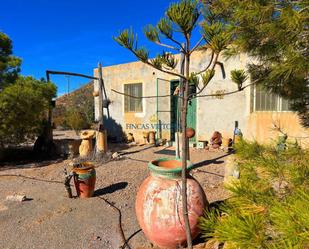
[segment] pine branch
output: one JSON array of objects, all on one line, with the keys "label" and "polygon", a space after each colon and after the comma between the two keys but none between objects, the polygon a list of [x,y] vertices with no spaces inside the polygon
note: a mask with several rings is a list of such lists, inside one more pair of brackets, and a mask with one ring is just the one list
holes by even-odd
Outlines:
[{"label": "pine branch", "polygon": [[191,48],[190,54],[192,54],[200,45],[204,39],[203,35],[200,39],[192,49]]},{"label": "pine branch", "polygon": [[[219,54],[215,54],[214,59],[212,66],[210,70],[211,72],[214,71],[215,66],[218,60]],[[189,95],[191,96],[191,97],[199,94],[206,88],[207,84],[204,84],[204,85],[197,93]]]},{"label": "pine branch", "polygon": [[257,84],[254,82],[252,83],[251,83],[247,85],[242,87],[240,90],[238,89],[234,91],[224,93],[212,94],[197,95],[195,94],[191,95],[193,96],[192,98],[208,97],[220,97],[234,94],[244,90],[245,89],[251,86]]},{"label": "pine branch", "polygon": [[159,42],[156,42],[154,43],[160,46],[175,50],[179,52],[182,50],[173,46],[169,45]]},{"label": "pine branch", "polygon": [[173,42],[177,45],[179,46],[180,50],[184,51],[185,48],[182,45],[182,44],[173,38],[173,29],[171,21],[166,18],[163,18],[158,22],[157,27],[159,30],[162,36],[163,36],[167,39],[168,39]]},{"label": "pine branch", "polygon": [[[161,62],[160,64],[160,59],[167,63],[168,66],[169,62],[167,58],[161,58],[163,57],[153,59],[151,63],[151,61],[149,61],[149,52],[144,48],[138,48],[137,39],[137,35],[134,35],[132,29],[130,30],[127,29],[120,33],[119,37],[114,37],[114,40],[122,46],[126,48],[134,54],[139,60],[148,65],[162,72],[179,77],[183,79],[186,79],[186,77],[180,73],[162,69]],[[151,38],[155,39],[155,36]]]},{"label": "pine branch", "polygon": [[[175,50],[179,52],[181,51],[181,49],[167,44],[162,43],[160,39],[159,38],[159,34],[158,29],[158,28],[151,25],[149,25],[144,28],[144,33],[147,39],[151,41],[160,46]],[[163,30],[159,30],[161,33],[162,31]],[[166,32],[168,32],[167,30]]]}]

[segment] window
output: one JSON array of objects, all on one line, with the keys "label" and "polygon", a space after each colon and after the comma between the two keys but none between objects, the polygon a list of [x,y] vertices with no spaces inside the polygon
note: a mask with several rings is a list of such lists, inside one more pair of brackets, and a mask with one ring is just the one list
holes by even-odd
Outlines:
[{"label": "window", "polygon": [[290,105],[290,101],[282,98],[275,94],[270,93],[266,91],[259,87],[257,87],[256,89],[255,87],[254,110],[257,111],[291,111]]},{"label": "window", "polygon": [[[125,112],[141,112],[143,111],[142,102],[142,98],[139,99],[130,97],[129,96],[125,96],[124,99],[124,108]],[[137,83],[133,84],[125,84],[124,87],[124,92],[129,95],[134,96],[142,97],[142,83]]]}]

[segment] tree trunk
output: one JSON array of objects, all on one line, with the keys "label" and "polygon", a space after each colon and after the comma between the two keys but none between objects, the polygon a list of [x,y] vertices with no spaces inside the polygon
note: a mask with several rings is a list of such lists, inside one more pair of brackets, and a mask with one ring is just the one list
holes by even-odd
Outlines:
[{"label": "tree trunk", "polygon": [[[176,156],[177,158],[181,158],[180,151],[180,141],[179,132],[182,132],[181,127],[181,118],[178,111],[177,120],[177,130],[176,137],[177,135],[176,152]],[[183,76],[184,74],[185,68],[185,58],[184,51],[181,52],[180,68],[180,72]],[[184,82],[182,78],[180,78],[179,83],[179,96],[182,97],[183,97]],[[179,109],[177,110],[182,110],[183,104],[183,99],[179,98],[178,99],[178,104],[177,102],[178,108]],[[185,45],[183,42],[183,47],[185,47]]]},{"label": "tree trunk", "polygon": [[187,117],[188,95],[188,90],[189,84],[188,80],[190,73],[190,55],[188,51],[190,47],[190,43],[188,41],[187,44],[187,50],[185,55],[186,65],[186,78],[187,78],[184,82],[184,86],[183,103],[181,117],[182,117],[181,121],[182,133],[182,157],[181,155],[182,161],[182,204],[183,218],[184,218],[188,249],[192,249],[192,241],[191,232],[188,213],[187,196],[187,168],[188,150],[186,132],[187,122],[186,115]]}]

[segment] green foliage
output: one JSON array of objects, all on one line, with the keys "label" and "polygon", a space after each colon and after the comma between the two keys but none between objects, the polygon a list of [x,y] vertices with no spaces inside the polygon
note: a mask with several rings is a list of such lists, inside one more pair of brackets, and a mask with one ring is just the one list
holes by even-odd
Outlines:
[{"label": "green foliage", "polygon": [[157,25],[157,27],[160,32],[164,37],[169,38],[169,39],[173,37],[173,34],[172,21],[165,17],[166,18],[161,18]]},{"label": "green foliage", "polygon": [[198,86],[199,84],[199,80],[198,76],[194,73],[191,73],[189,79],[189,85],[191,85]]},{"label": "green foliage", "polygon": [[9,144],[18,144],[24,142],[28,139],[31,139],[40,134],[42,130],[43,121],[47,118],[48,109],[52,98],[55,96],[56,88],[54,84],[46,82],[42,80],[37,80],[31,77],[19,77],[15,83],[4,88],[0,93],[0,140],[2,145]]},{"label": "green foliage", "polygon": [[[190,57],[191,53],[198,47],[201,49],[211,49],[212,52],[218,55],[224,50],[226,49],[231,41],[231,33],[226,24],[222,22],[222,20],[208,11],[206,6],[204,6],[195,0],[182,0],[178,2],[172,3],[166,11],[164,17],[160,19],[156,26],[148,25],[144,28],[144,33],[147,39],[163,47],[181,52]],[[128,49],[141,61],[159,70],[169,73],[176,69],[178,62],[173,54],[164,52],[152,59],[149,59],[149,52],[146,48],[138,46],[138,36],[130,29],[125,29],[116,37],[113,39],[122,46]],[[201,44],[193,50],[191,42],[191,37],[192,33],[197,26],[200,26],[201,38],[206,44]],[[189,82],[190,80],[190,74],[188,75],[183,75]],[[167,39],[167,44],[161,42],[163,38]],[[200,22],[199,22],[201,15],[204,19]],[[204,85],[207,85],[209,82],[204,81]],[[213,71],[207,76],[212,76]],[[207,74],[203,76],[206,80]],[[175,33],[178,33],[177,40]],[[213,77],[208,77],[209,81]]]},{"label": "green foliage", "polygon": [[84,129],[89,128],[89,124],[84,114],[79,111],[75,108],[73,108],[68,110],[67,111],[65,117],[65,123],[69,128],[74,130],[76,132],[77,136],[81,130]]},{"label": "green foliage", "polygon": [[256,143],[249,143],[242,141],[236,148],[237,163],[240,169],[240,179],[227,186],[232,196],[220,208],[220,212],[212,210],[210,213],[206,212],[204,217],[200,219],[200,225],[203,235],[206,239],[225,243],[227,248],[243,249],[250,248],[270,249],[271,248],[307,248],[309,245],[309,211],[308,207],[309,199],[309,167],[308,163],[309,157],[309,151],[304,151],[297,147],[291,145],[285,151],[278,151],[273,148],[262,146]]},{"label": "green foliage", "polygon": [[293,109],[299,113],[304,125],[309,127],[309,62],[308,58],[309,40],[308,23],[309,17],[308,0],[296,1],[271,1],[271,0],[259,1],[215,0],[209,5],[212,11],[232,27],[230,30],[233,38],[233,43],[226,52],[230,56],[240,52],[244,52],[257,59],[256,62],[250,64],[250,72],[253,80],[264,86],[269,90],[293,101]]},{"label": "green foliage", "polygon": [[198,1],[194,0],[195,1],[189,0],[184,0],[177,3],[172,3],[169,7],[166,12],[166,16],[168,17],[170,21],[176,25],[176,29],[181,30],[185,35],[186,36],[190,37],[193,30],[199,18],[200,14],[198,8]]},{"label": "green foliage", "polygon": [[14,56],[12,56],[12,42],[7,35],[1,32],[0,33],[0,90],[4,88],[6,86],[12,83],[14,83],[17,78],[20,71],[20,69],[21,59],[18,58]]},{"label": "green foliage", "polygon": [[157,28],[152,25],[149,25],[144,28],[144,33],[147,39],[153,42],[158,42],[160,41],[159,37],[159,33]]},{"label": "green foliage", "polygon": [[237,84],[239,91],[241,91],[243,86],[243,84],[248,78],[247,74],[246,74],[245,70],[238,70],[236,69],[231,71],[231,78],[233,82]]},{"label": "green foliage", "polygon": [[201,75],[204,86],[207,86],[211,80],[214,76],[215,74],[215,70],[213,70],[207,69],[205,73]]},{"label": "green foliage", "polygon": [[93,87],[92,83],[89,88],[88,84],[87,86],[80,89],[78,91],[76,94],[73,94],[72,101],[69,106],[68,108],[71,109],[76,109],[75,113],[76,112],[79,112],[84,118],[86,124],[86,128],[90,126],[94,121],[94,99],[92,93],[92,85]]},{"label": "green foliage", "polygon": [[58,126],[65,129],[73,129],[77,132],[81,129],[90,127],[94,121],[94,99],[92,94],[93,90],[93,83],[89,83],[81,88],[67,95],[59,97],[56,102],[56,106],[53,111],[53,122]]},{"label": "green foliage", "polygon": [[[231,34],[228,29],[228,27],[219,20],[213,19],[214,18],[212,14],[211,13],[205,16],[205,20],[202,24],[203,35],[206,41],[207,39],[208,43],[208,47],[212,49],[213,52],[219,53],[227,48],[231,41]],[[212,21],[208,21],[207,18],[209,15]]]}]

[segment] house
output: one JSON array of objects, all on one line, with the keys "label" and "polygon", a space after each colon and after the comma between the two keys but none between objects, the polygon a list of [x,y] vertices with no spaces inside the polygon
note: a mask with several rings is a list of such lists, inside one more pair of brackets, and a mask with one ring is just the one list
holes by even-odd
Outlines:
[{"label": "house", "polygon": [[[103,76],[107,95],[111,102],[109,109],[109,118],[105,109],[106,120],[104,124],[108,131],[108,135],[120,138],[122,133],[132,133],[137,141],[143,141],[143,131],[156,131],[157,138],[164,138],[170,141],[175,139],[174,133],[177,128],[177,97],[173,96],[163,97],[155,97],[163,95],[172,95],[179,82],[177,77],[159,71],[141,62],[134,62],[125,64],[103,67]],[[200,97],[189,101],[188,126],[196,129],[196,135],[193,141],[204,140],[209,140],[214,131],[219,131],[227,138],[232,137],[236,121],[246,139],[253,140],[264,143],[272,143],[280,134],[273,126],[278,126],[292,138],[296,138],[301,145],[308,146],[308,130],[302,127],[296,114],[290,111],[288,101],[277,96],[263,91],[253,85],[238,93],[217,97]],[[230,80],[230,72],[234,69],[245,69],[251,58],[242,54],[226,61],[220,57],[220,61],[224,63],[224,71],[217,65],[215,76],[202,94],[209,94],[224,93],[237,90],[237,85]],[[191,60],[191,71],[199,72],[209,63],[210,55],[200,51],[193,54]],[[152,98],[138,99],[126,96],[121,93],[133,96],[155,96]],[[95,97],[95,117],[98,118],[98,97]],[[98,76],[98,70],[94,69],[94,75]],[[98,90],[98,82],[95,82],[95,90]],[[244,85],[250,84],[249,80]]]}]

